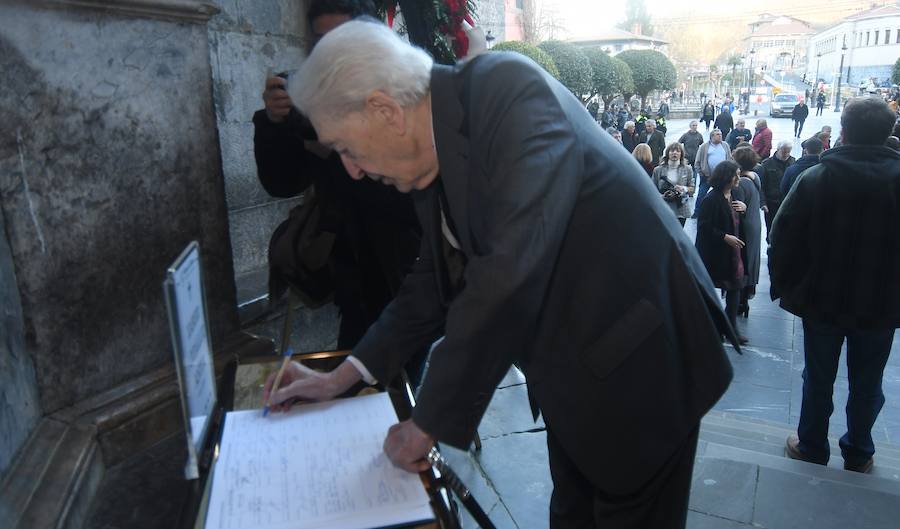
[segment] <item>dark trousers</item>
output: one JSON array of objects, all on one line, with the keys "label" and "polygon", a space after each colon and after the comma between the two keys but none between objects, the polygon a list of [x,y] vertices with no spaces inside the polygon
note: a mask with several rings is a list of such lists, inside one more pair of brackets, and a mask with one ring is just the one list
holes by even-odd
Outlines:
[{"label": "dark trousers", "polygon": [[818,116],[822,115],[824,107],[824,104],[819,104],[817,105],[816,116]]},{"label": "dark trousers", "polygon": [[686,524],[687,513],[693,466],[699,431],[699,424],[659,471],[640,491],[624,496],[619,496],[595,489],[590,482],[579,470],[577,464],[569,458],[549,428],[547,434],[550,468],[554,486],[550,504],[550,529],[683,529]]},{"label": "dark trousers", "polygon": [[882,375],[891,350],[894,330],[857,330],[844,328],[805,318],[803,318],[805,359],[801,411],[798,429],[799,450],[816,463],[827,464],[830,456],[829,444],[827,439],[829,419],[833,411],[832,395],[842,346],[846,337],[847,343],[847,360],[849,384],[849,396],[846,409],[847,421],[847,431],[841,438],[839,443],[845,463],[859,465],[871,458],[875,451],[871,430],[885,401],[882,389]]},{"label": "dark trousers", "polygon": [[802,129],[805,122],[805,120],[795,120],[794,123],[794,136],[799,138],[802,133]]},{"label": "dark trousers", "polygon": [[725,312],[736,334],[738,334],[737,320],[737,316],[740,304],[742,289],[740,288],[729,290],[725,290]]},{"label": "dark trousers", "polygon": [[710,187],[706,178],[702,173],[698,173],[699,177],[698,191],[695,203],[693,218],[696,218],[700,205],[702,201],[705,197],[708,192]]},{"label": "dark trousers", "polygon": [[770,232],[772,223],[775,217],[780,206],[780,202],[771,202],[767,205],[768,211],[764,214],[766,226],[766,242],[770,241],[769,240],[769,232]]}]

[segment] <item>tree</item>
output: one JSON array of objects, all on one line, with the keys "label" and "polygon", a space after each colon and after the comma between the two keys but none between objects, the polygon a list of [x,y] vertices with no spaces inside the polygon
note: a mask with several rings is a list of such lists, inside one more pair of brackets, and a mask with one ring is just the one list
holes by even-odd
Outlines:
[{"label": "tree", "polygon": [[559,80],[580,99],[591,90],[591,67],[590,62],[583,52],[574,45],[560,41],[551,40],[541,43],[538,47],[547,53],[552,59],[559,71]]},{"label": "tree", "polygon": [[592,71],[592,78],[590,90],[582,100],[586,101],[598,95],[604,101],[604,108],[609,108],[611,102],[617,95],[634,90],[633,81],[631,71],[627,64],[618,59],[611,57],[600,48],[590,48],[583,51],[589,60]]},{"label": "tree", "polygon": [[549,74],[558,79],[560,78],[560,73],[556,65],[550,55],[536,46],[526,42],[514,41],[504,41],[493,46],[491,51],[507,51],[519,53],[528,57],[540,66],[544,68]]},{"label": "tree", "polygon": [[668,90],[674,88],[677,79],[677,75],[674,65],[660,52],[653,50],[627,50],[617,55],[617,58],[623,61],[630,67],[635,87],[635,92],[641,96],[641,108],[645,106],[647,95],[654,90]]},{"label": "tree", "polygon": [[740,54],[731,54],[727,60],[727,64],[732,67],[731,80],[736,79],[736,68],[742,64],[743,60]]},{"label": "tree", "polygon": [[900,84],[900,58],[898,58],[893,67],[892,76],[892,82],[895,84]]},{"label": "tree", "polygon": [[632,32],[636,24],[638,29],[634,32],[646,36],[653,36],[654,30],[644,0],[628,0],[625,7],[626,19],[616,27]]}]

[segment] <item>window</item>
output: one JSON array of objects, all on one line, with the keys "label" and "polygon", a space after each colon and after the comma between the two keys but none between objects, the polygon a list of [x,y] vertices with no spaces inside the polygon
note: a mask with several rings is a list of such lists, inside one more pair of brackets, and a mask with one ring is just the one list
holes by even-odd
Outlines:
[{"label": "window", "polygon": [[876,30],[874,34],[874,40],[873,45],[877,45],[879,41],[879,37],[880,31]]},{"label": "window", "polygon": [[869,46],[870,44],[870,40],[871,34],[870,32],[866,32],[866,44],[864,45]]},{"label": "window", "polygon": [[862,34],[861,32],[857,34],[857,47],[861,47],[862,45]]},{"label": "window", "polygon": [[890,38],[891,30],[889,29],[887,30],[885,30],[885,35],[884,44],[890,44]]},{"label": "window", "polygon": [[900,44],[900,28],[898,28],[896,34],[896,39],[895,43],[898,44]]}]

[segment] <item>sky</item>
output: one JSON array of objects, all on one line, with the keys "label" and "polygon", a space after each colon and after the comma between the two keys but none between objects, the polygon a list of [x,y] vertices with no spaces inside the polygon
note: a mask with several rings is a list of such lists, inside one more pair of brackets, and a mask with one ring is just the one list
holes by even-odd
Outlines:
[{"label": "sky", "polygon": [[[655,25],[663,23],[666,16],[672,16],[677,18],[694,17],[702,12],[704,17],[724,17],[729,18],[751,16],[765,11],[775,14],[792,14],[815,24],[823,24],[846,16],[854,10],[865,10],[872,2],[880,4],[890,3],[894,0],[830,0],[824,4],[808,0],[754,0],[753,4],[739,3],[740,9],[719,11],[698,7],[704,4],[693,2],[678,2],[671,0],[644,0],[648,11]],[[569,30],[570,35],[560,35],[561,39],[588,35],[614,26],[624,19],[625,0],[537,0],[546,8],[553,8],[559,16],[561,24]]]}]

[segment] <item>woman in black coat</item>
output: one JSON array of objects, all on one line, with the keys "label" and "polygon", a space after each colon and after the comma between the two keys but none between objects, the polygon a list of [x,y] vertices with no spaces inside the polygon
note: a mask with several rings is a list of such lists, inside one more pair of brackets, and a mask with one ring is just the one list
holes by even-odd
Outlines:
[{"label": "woman in black coat", "polygon": [[[709,180],[711,189],[700,205],[698,212],[698,228],[696,242],[696,247],[715,286],[724,290],[726,303],[725,311],[729,318],[736,332],[737,330],[737,314],[742,289],[745,285],[747,264],[742,226],[736,206],[744,206],[741,204],[733,205],[731,192],[739,183],[739,168],[736,163],[726,160],[718,164]],[[748,342],[744,336],[739,336],[741,344]]]},{"label": "woman in black coat", "polygon": [[746,245],[744,251],[746,258],[746,283],[742,291],[738,314],[749,315],[749,302],[755,295],[759,277],[761,254],[761,184],[758,174],[754,171],[759,159],[757,154],[749,146],[736,149],[733,153],[733,160],[740,166],[740,178],[738,186],[734,188],[732,194],[733,200],[739,201],[746,207],[742,215],[743,239]]}]

